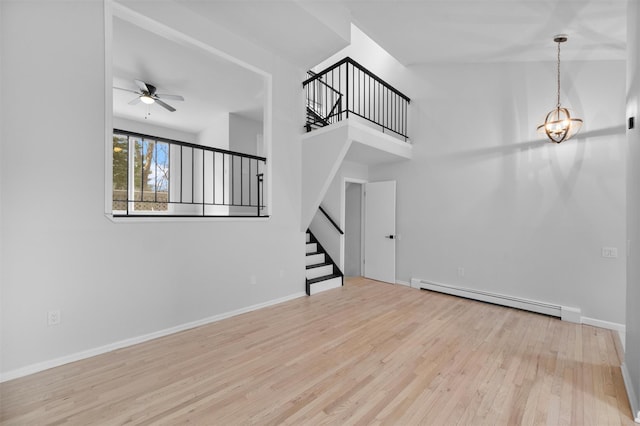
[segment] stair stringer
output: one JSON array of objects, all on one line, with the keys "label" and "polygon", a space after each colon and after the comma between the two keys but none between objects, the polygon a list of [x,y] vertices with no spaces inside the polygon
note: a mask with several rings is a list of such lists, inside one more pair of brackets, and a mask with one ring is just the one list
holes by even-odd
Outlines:
[{"label": "stair stringer", "polygon": [[348,121],[347,121],[305,134],[302,139],[302,178],[301,187],[302,191],[301,198],[301,230],[304,231],[308,228],[330,185],[338,171],[353,141],[349,137],[349,130]]}]

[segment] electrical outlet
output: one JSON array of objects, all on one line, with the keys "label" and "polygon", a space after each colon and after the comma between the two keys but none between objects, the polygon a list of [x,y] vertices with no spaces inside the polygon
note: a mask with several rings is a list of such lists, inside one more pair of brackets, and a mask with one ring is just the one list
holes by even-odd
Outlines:
[{"label": "electrical outlet", "polygon": [[52,326],[60,324],[61,320],[61,314],[60,310],[52,310],[47,312],[47,324],[48,326]]},{"label": "electrical outlet", "polygon": [[602,247],[602,257],[605,258],[617,258],[618,256],[617,248],[615,247]]},{"label": "electrical outlet", "polygon": [[461,278],[465,276],[465,271],[464,267],[458,267],[458,276]]}]

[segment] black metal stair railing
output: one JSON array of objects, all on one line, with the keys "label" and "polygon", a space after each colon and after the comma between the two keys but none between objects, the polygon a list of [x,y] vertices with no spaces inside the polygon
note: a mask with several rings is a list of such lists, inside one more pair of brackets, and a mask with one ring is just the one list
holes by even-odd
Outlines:
[{"label": "black metal stair railing", "polygon": [[249,217],[264,216],[265,204],[264,184],[266,158],[253,155],[114,129],[113,136],[113,182],[112,213],[114,217],[132,216],[139,217]]},{"label": "black metal stair railing", "polygon": [[347,118],[351,115],[360,117],[381,127],[383,132],[390,131],[407,140],[408,136],[408,107],[410,103],[410,99],[399,91],[348,56],[335,64],[317,73],[309,73],[309,77],[302,83],[306,91],[307,121],[305,126],[308,131],[331,124]]},{"label": "black metal stair railing", "polygon": [[[306,86],[306,98],[307,118],[306,127],[307,131],[334,123],[340,120],[340,116],[342,105],[342,94],[326,83],[319,77]],[[316,74],[310,71],[306,74],[313,78]]]}]

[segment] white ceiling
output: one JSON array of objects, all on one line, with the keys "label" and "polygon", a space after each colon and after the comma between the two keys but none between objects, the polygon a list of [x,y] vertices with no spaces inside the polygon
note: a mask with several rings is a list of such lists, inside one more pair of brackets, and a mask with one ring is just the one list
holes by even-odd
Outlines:
[{"label": "white ceiling", "polygon": [[569,35],[569,41],[562,48],[562,59],[600,60],[611,59],[625,60],[627,0],[394,0],[340,0],[350,9],[354,23],[368,35],[405,65],[439,62],[489,62],[555,60],[554,34],[565,33]]},{"label": "white ceiling", "polygon": [[[231,112],[262,121],[263,101],[263,78],[254,72],[198,48],[181,45],[118,18],[113,19],[113,86],[137,91],[134,78],[157,86],[157,93],[182,95],[186,101],[165,101],[177,109],[172,113],[156,104],[148,106],[141,102],[136,105],[127,104],[137,95],[121,90],[113,89],[113,105],[114,115],[136,121],[143,121],[196,134],[209,126],[212,117]],[[152,113],[145,119],[148,112]]]},{"label": "white ceiling", "polygon": [[175,0],[198,15],[207,19],[232,31],[238,31],[247,39],[268,51],[275,52],[295,64],[310,68],[322,59],[326,58],[348,45],[350,21],[349,12],[339,1],[310,0]]},{"label": "white ceiling", "polygon": [[405,65],[440,62],[493,62],[553,60],[555,52],[554,35],[564,33],[569,34],[569,41],[563,48],[563,59],[600,60],[624,60],[626,44],[626,16],[627,0],[208,0],[179,0],[180,4],[216,23],[240,32],[256,44],[282,55],[291,61],[305,67],[316,65],[344,46],[339,30],[343,18],[353,21],[357,26]]}]

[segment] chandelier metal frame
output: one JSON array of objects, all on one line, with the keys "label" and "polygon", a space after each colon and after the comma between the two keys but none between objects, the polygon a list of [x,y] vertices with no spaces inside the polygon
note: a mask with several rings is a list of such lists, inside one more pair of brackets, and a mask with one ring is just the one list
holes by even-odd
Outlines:
[{"label": "chandelier metal frame", "polygon": [[560,143],[569,139],[573,136],[578,133],[583,123],[582,119],[571,116],[571,112],[568,109],[561,106],[560,97],[561,80],[560,67],[560,45],[568,40],[568,36],[564,34],[560,34],[555,36],[553,40],[557,43],[557,100],[556,107],[547,114],[543,123],[537,127],[537,131],[544,132],[551,142]]}]

